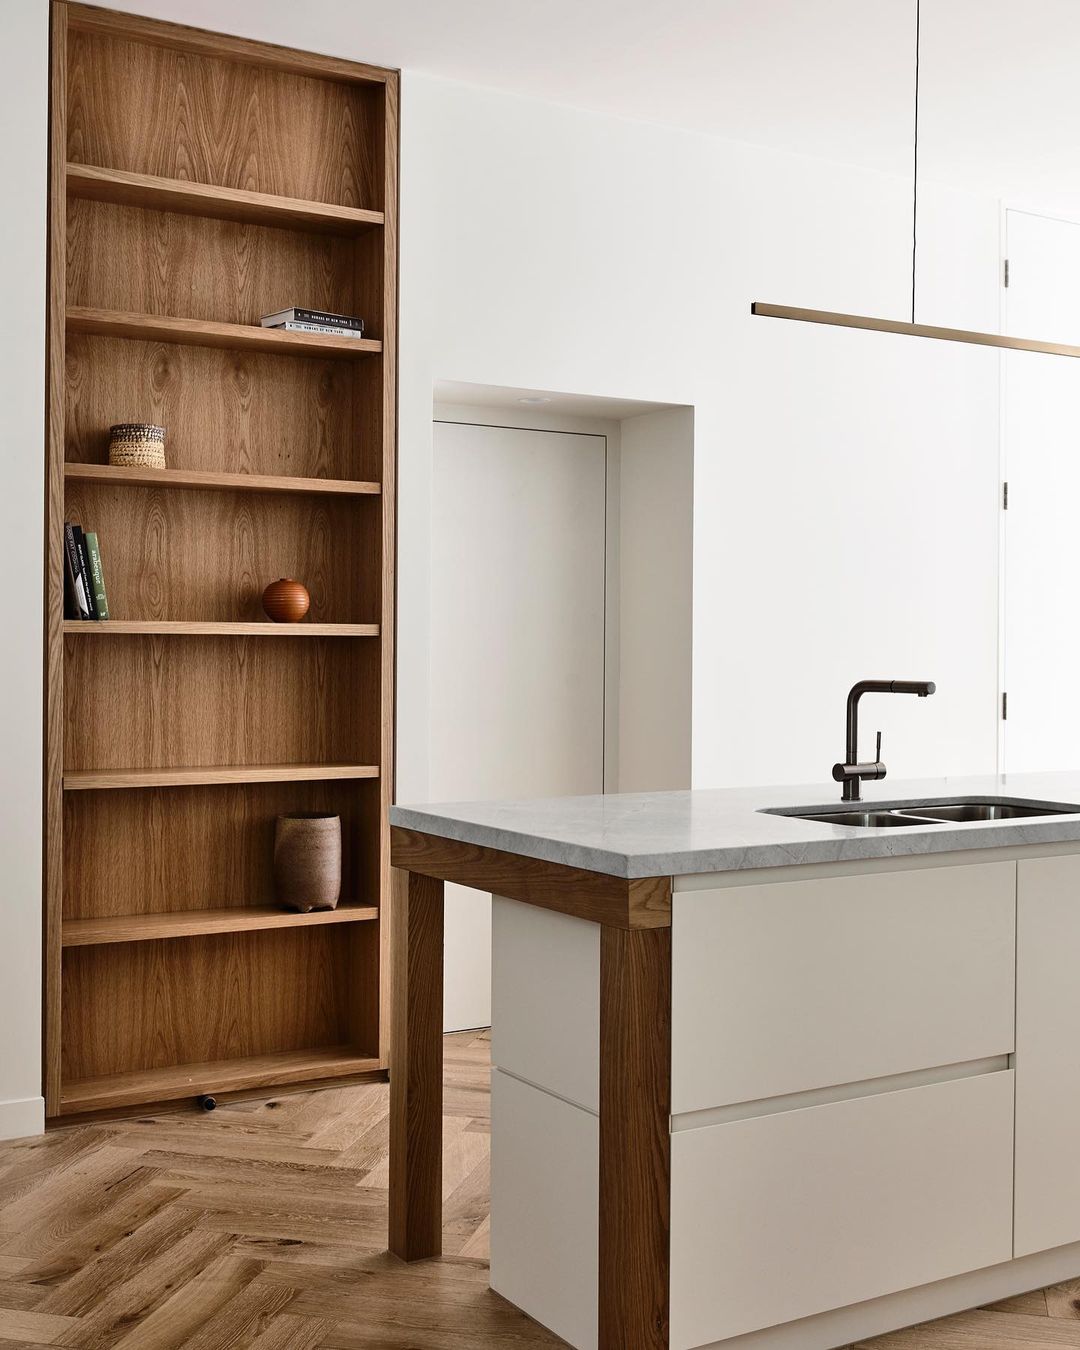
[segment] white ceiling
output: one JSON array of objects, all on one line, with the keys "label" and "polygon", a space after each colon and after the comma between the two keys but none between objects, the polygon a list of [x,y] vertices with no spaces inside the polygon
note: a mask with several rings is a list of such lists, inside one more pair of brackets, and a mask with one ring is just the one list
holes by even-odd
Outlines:
[{"label": "white ceiling", "polygon": [[[819,156],[894,173],[910,173],[914,77],[915,0],[389,0],[113,0],[121,8],[623,116]],[[1080,201],[1080,109],[1076,72],[1080,67],[1080,0],[922,0],[921,167],[930,175],[1032,204]]]},{"label": "white ceiling", "polygon": [[433,402],[437,405],[464,406],[513,412],[520,419],[535,414],[617,421],[669,409],[674,405],[607,397],[439,380],[435,382]]}]

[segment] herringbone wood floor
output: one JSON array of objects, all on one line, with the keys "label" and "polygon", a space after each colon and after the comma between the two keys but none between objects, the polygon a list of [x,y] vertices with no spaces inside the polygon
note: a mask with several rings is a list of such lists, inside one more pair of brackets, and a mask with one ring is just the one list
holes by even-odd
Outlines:
[{"label": "herringbone wood floor", "polygon": [[[446,1256],[409,1267],[386,1254],[387,1087],[363,1085],[222,1106],[215,1114],[177,1113],[130,1121],[65,1126],[37,1139],[0,1145],[0,1346],[140,1350],[309,1350],[329,1346],[344,1350],[527,1350],[564,1344],[487,1290],[488,1042],[486,1033],[448,1037],[445,1139]],[[873,1350],[1039,1350],[1080,1345],[1080,1282],[873,1341]]]}]

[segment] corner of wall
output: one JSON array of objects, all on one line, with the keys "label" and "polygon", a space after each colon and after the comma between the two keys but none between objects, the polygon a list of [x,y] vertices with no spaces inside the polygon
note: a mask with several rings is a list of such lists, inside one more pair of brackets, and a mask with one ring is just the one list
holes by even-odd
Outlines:
[{"label": "corner of wall", "polygon": [[0,1140],[9,1140],[38,1135],[44,1133],[45,1113],[44,1097],[38,1096],[18,1100],[0,1101]]}]

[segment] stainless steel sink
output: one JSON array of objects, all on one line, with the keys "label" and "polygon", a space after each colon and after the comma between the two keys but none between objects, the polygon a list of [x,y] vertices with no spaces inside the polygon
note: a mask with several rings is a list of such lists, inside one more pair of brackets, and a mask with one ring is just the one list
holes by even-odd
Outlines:
[{"label": "stainless steel sink", "polygon": [[942,823],[938,821],[925,819],[899,812],[872,810],[857,811],[849,810],[836,812],[808,814],[799,818],[818,821],[825,823],[864,828],[891,828]]},{"label": "stainless steel sink", "polygon": [[911,809],[912,814],[916,812],[924,818],[940,821],[963,822],[1006,820],[1067,814],[1080,811],[1080,807],[1067,808],[1048,808],[1043,806],[988,802],[968,802],[937,806],[922,806]]},{"label": "stainless steel sink", "polygon": [[858,810],[846,809],[834,810],[827,807],[767,808],[767,813],[849,827],[887,829],[948,823],[981,823],[1080,814],[1080,805],[1064,803],[1049,803],[1026,799],[996,799],[983,797],[939,799],[922,804],[892,803],[867,803]]}]

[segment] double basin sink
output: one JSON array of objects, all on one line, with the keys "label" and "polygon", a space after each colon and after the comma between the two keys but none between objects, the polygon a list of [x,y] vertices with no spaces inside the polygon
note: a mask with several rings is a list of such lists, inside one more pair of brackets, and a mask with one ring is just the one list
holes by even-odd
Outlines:
[{"label": "double basin sink", "polygon": [[1047,803],[1023,799],[1000,800],[989,798],[956,798],[936,800],[919,805],[868,804],[858,809],[796,808],[771,809],[770,813],[829,824],[862,828],[896,828],[948,823],[970,823],[1006,821],[1080,814],[1080,805]]}]

